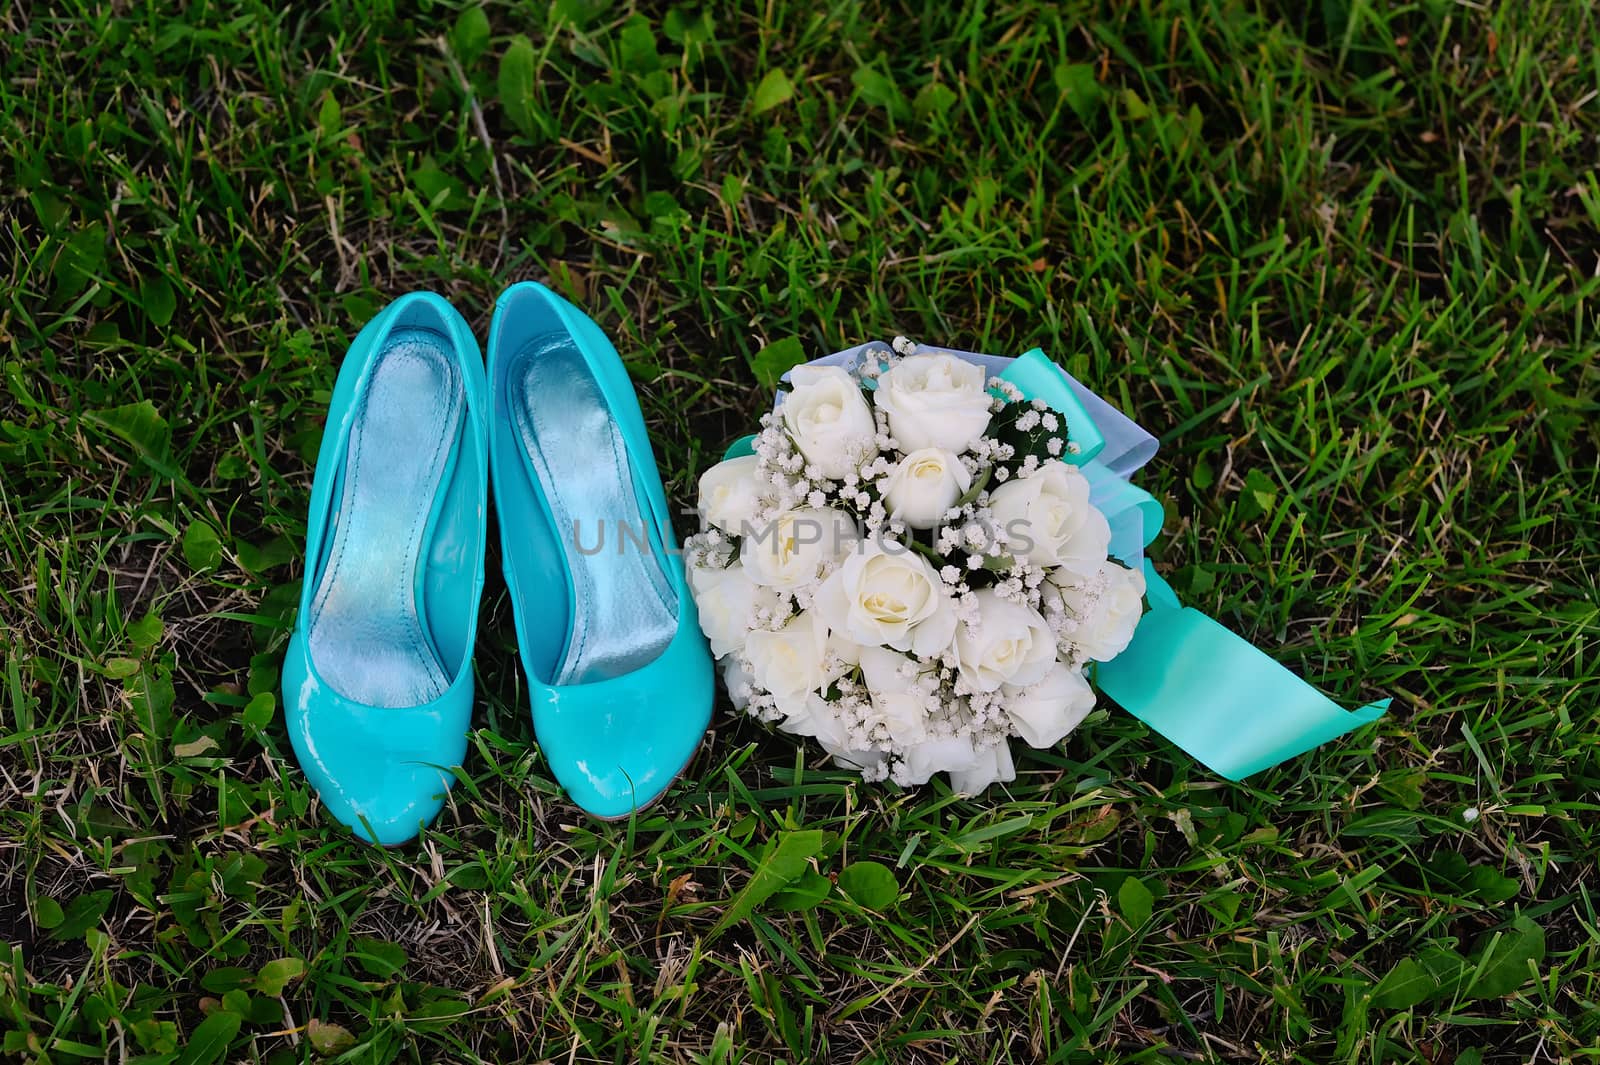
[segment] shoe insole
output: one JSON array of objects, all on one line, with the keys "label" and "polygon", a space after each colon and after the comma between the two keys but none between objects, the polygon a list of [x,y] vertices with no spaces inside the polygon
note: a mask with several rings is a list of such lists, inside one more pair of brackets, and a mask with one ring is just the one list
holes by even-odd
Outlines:
[{"label": "shoe insole", "polygon": [[677,596],[654,547],[621,433],[583,355],[567,334],[551,334],[534,338],[515,357],[508,371],[508,397],[526,465],[548,507],[572,582],[571,626],[565,651],[555,670],[554,685],[585,683],[629,673],[656,659],[677,631]]},{"label": "shoe insole", "polygon": [[364,705],[395,708],[419,706],[440,697],[452,683],[425,626],[419,570],[437,500],[461,429],[465,390],[447,338],[431,330],[416,328],[393,331],[375,362],[350,430],[327,557],[312,605],[308,635],[310,655],[321,677],[341,695]]}]

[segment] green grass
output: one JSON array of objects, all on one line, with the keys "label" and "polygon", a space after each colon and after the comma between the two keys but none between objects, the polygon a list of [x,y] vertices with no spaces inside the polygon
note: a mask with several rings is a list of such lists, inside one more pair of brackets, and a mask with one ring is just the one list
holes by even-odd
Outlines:
[{"label": "green grass", "polygon": [[[0,364],[0,939],[0,1057],[25,1060],[477,1062],[1539,1062],[1600,1060],[1600,755],[1600,534],[1600,280],[1600,20],[1585,2],[1253,3],[717,4],[704,10],[583,3],[383,3],[84,2],[0,8]],[[1168,506],[1155,556],[1179,592],[1349,704],[1393,693],[1393,712],[1376,726],[1239,785],[1223,783],[1117,708],[1105,706],[1059,750],[1027,755],[1016,784],[978,801],[858,783],[720,705],[708,743],[669,798],[629,825],[589,822],[562,799],[532,738],[498,560],[491,555],[471,753],[447,811],[419,845],[386,852],[359,845],[323,815],[293,760],[273,699],[299,578],[311,465],[339,357],[363,320],[401,291],[439,290],[483,333],[498,290],[521,278],[547,279],[597,316],[629,361],[676,498],[769,401],[749,362],[765,345],[795,337],[807,357],[892,334],[1000,352],[1040,345],[1162,437],[1163,451],[1140,479]],[[775,839],[877,903],[861,861],[889,867],[899,896],[871,912],[842,889],[729,910]]]}]

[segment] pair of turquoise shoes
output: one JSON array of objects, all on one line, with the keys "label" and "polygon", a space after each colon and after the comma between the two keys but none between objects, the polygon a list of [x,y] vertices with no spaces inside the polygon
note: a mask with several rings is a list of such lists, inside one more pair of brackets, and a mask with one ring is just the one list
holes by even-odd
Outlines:
[{"label": "pair of turquoise shoes", "polygon": [[306,568],[296,623],[282,670],[285,721],[300,764],[331,814],[366,840],[387,846],[408,841],[437,815],[465,757],[474,692],[471,666],[484,573],[488,490],[492,472],[506,581],[530,693],[535,733],[553,773],[576,804],[600,819],[624,818],[660,796],[691,759],[709,723],[714,673],[675,543],[667,502],[636,397],[616,349],[589,317],[541,285],[523,282],[497,300],[485,364],[469,325],[448,302],[428,292],[395,300],[360,331],[340,370],[317,463],[307,527]]}]

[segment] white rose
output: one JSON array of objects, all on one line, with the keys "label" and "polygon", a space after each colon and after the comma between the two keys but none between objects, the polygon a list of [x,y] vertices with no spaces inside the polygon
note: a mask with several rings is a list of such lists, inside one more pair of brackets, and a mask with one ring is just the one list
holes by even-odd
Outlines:
[{"label": "white rose", "polygon": [[960,672],[974,690],[994,691],[1003,684],[1025,687],[1042,680],[1056,660],[1055,639],[1045,620],[1033,608],[1004,599],[992,589],[983,589],[975,593],[978,606],[978,623],[975,630],[963,623],[956,631],[955,646]]},{"label": "white rose", "polygon": [[860,550],[852,553],[816,592],[815,608],[830,628],[863,646],[886,646],[930,658],[948,647],[957,623],[954,606],[937,572],[925,559],[905,547],[901,553],[890,554],[877,541],[868,541]]},{"label": "white rose", "polygon": [[855,522],[851,516],[835,508],[802,508],[778,513],[771,522],[744,537],[739,561],[758,584],[782,590],[792,590],[813,584],[823,576],[825,570],[853,548],[859,539]]},{"label": "white rose", "polygon": [[825,478],[840,479],[876,455],[876,422],[857,381],[841,367],[801,365],[789,372],[790,390],[783,399],[779,410],[785,427],[808,462],[815,465]]},{"label": "white rose", "polygon": [[1008,481],[991,492],[989,506],[995,522],[1009,534],[1018,548],[1017,555],[1041,566],[1058,567],[1086,576],[1095,572],[1106,559],[1111,532],[1105,516],[1089,502],[1090,486],[1084,475],[1075,467],[1060,461],[1050,461],[1029,477]]},{"label": "white rose", "polygon": [[954,792],[967,796],[977,795],[996,782],[1010,782],[1017,778],[1009,743],[1002,740],[998,743],[976,751],[971,767],[950,772],[951,787]]},{"label": "white rose", "polygon": [[859,652],[860,666],[873,706],[875,720],[884,725],[892,741],[903,747],[923,742],[926,738],[927,710],[925,693],[916,681],[901,676],[901,667],[909,665],[915,670],[915,663],[904,655],[881,647],[862,647]]},{"label": "white rose", "polygon": [[1002,686],[1003,706],[1016,733],[1033,748],[1041,749],[1053,746],[1071,732],[1095,706],[1096,698],[1088,682],[1080,672],[1058,661],[1042,679],[1029,687]]},{"label": "white rose", "polygon": [[940,525],[945,514],[970,487],[971,475],[955,454],[946,450],[930,447],[916,450],[905,455],[889,475],[885,497],[889,513],[916,529],[930,529]]},{"label": "white rose", "polygon": [[747,638],[745,653],[755,684],[773,695],[778,710],[789,716],[805,714],[809,696],[823,687],[829,680],[826,669],[828,632],[820,618],[812,611],[803,611],[779,631],[755,630]]},{"label": "white rose", "polygon": [[976,768],[978,764],[978,753],[970,736],[926,740],[904,750],[901,767],[895,774],[896,782],[907,786],[924,784],[937,772],[956,773]]},{"label": "white rose", "polygon": [[990,423],[992,398],[987,391],[985,373],[981,367],[945,353],[908,356],[880,376],[874,394],[875,405],[889,415],[890,432],[901,449],[907,452],[934,447],[960,454],[982,436]]},{"label": "white rose", "polygon": [[726,655],[744,645],[754,612],[759,607],[776,607],[778,598],[776,593],[757,584],[742,567],[719,569],[692,566],[687,573],[698,611],[700,625],[716,658]]},{"label": "white rose", "polygon": [[1056,570],[1051,577],[1059,588],[1064,606],[1076,617],[1077,624],[1068,637],[1085,658],[1108,662],[1126,649],[1143,614],[1143,599],[1147,586],[1143,573],[1106,559],[1091,577],[1081,578],[1065,570]]},{"label": "white rose", "polygon": [[712,525],[735,534],[742,533],[744,524],[754,522],[760,502],[756,469],[758,461],[756,455],[746,455],[723,461],[705,471],[699,481],[699,509],[703,518]]}]

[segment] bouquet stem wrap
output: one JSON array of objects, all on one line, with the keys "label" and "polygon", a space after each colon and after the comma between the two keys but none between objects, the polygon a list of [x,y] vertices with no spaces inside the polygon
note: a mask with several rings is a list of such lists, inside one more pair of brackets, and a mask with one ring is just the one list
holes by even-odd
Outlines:
[{"label": "bouquet stem wrap", "polygon": [[[1156,438],[1047,358],[1039,348],[1013,358],[922,345],[916,352],[955,355],[1016,386],[1028,400],[1040,399],[1065,419],[1075,451],[1063,459],[1079,467],[1091,484],[1091,502],[1105,514],[1111,529],[1110,556],[1145,573],[1148,608],[1122,654],[1097,666],[1094,679],[1102,691],[1128,711],[1222,777],[1235,781],[1288,760],[1381,717],[1391,702],[1387,697],[1349,712],[1232,631],[1197,610],[1184,606],[1144,556],[1144,549],[1159,533],[1165,520],[1161,503],[1130,480],[1158,451]],[[849,367],[885,347],[871,342],[812,361],[812,365]],[[731,446],[728,457],[750,452],[749,436]]]}]

